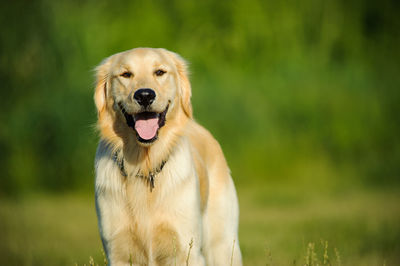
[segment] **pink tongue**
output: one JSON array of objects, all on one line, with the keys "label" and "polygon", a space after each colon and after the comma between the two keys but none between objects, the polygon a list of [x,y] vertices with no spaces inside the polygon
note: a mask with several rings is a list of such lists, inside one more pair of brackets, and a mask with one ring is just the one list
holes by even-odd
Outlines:
[{"label": "pink tongue", "polygon": [[159,128],[158,123],[158,118],[152,118],[148,119],[138,119],[135,124],[135,128],[137,132],[142,139],[149,140],[155,137],[158,129]]}]

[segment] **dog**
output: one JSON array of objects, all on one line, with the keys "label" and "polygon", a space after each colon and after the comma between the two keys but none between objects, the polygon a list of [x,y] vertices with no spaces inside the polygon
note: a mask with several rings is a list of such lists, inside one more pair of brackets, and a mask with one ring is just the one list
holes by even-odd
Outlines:
[{"label": "dog", "polygon": [[100,234],[109,265],[242,265],[238,236],[238,223],[239,211],[236,190],[220,145],[207,130],[194,121],[192,113],[191,90],[186,61],[177,54],[162,48],[136,48],[107,57],[96,69],[96,81],[94,98],[98,116],[97,128],[100,134],[100,139],[95,158],[95,200]]}]

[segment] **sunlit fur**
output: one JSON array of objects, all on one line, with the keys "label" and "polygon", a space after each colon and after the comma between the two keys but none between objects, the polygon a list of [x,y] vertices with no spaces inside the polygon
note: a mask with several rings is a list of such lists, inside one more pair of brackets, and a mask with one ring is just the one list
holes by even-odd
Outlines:
[{"label": "sunlit fur", "polygon": [[[191,90],[187,72],[187,64],[180,56],[164,49],[138,48],[116,54],[104,60],[96,69],[95,103],[98,113],[98,129],[101,137],[96,156],[95,164],[96,174],[96,205],[101,236],[110,265],[129,265],[130,261],[135,265],[185,265],[191,240],[193,239],[193,246],[190,252],[189,265],[230,265],[232,259],[234,265],[241,265],[241,256],[238,238],[238,203],[234,185],[220,146],[208,131],[195,122],[192,117]],[[155,90],[157,96],[152,105],[152,111],[162,112],[169,103],[165,126],[159,129],[157,140],[150,144],[144,144],[139,142],[133,129],[129,127],[115,101],[122,102],[129,112],[137,112],[140,107],[130,97],[138,88],[150,88]],[[154,189],[149,189],[148,183],[142,178],[136,177],[136,173],[146,175],[158,167],[166,160],[164,168],[156,175]],[[124,160],[124,169],[128,176],[124,177],[113,156],[116,151],[121,151],[118,158]],[[130,78],[124,78],[119,75],[128,68],[134,75]],[[160,67],[167,71],[161,78],[153,74]]]}]

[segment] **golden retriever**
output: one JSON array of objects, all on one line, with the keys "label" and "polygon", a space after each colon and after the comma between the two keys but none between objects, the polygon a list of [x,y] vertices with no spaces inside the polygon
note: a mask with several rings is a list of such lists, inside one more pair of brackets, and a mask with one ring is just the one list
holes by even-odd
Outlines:
[{"label": "golden retriever", "polygon": [[220,146],[208,131],[194,121],[192,114],[191,97],[191,87],[188,79],[187,64],[179,55],[164,49],[137,48],[113,55],[103,61],[96,69],[97,78],[94,98],[98,114],[98,126],[100,138],[95,160],[96,180],[95,184],[96,206],[101,237],[106,254],[110,265],[196,265],[242,265],[238,236],[238,200],[229,169]]}]

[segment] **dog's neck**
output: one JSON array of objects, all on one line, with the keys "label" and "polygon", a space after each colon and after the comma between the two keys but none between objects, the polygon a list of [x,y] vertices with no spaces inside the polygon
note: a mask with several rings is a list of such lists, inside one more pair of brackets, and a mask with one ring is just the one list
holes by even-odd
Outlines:
[{"label": "dog's neck", "polygon": [[151,191],[154,187],[154,180],[159,173],[160,173],[170,157],[174,152],[180,141],[181,143],[187,123],[189,119],[181,114],[181,121],[184,120],[184,122],[178,124],[179,119],[175,120],[170,120],[163,128],[163,132],[160,132],[159,139],[157,140],[151,145],[147,147],[141,145],[137,143],[136,136],[132,135],[129,135],[121,139],[117,145],[115,145],[112,153],[113,159],[120,169],[121,175],[128,178],[132,176],[144,179],[149,185]]},{"label": "dog's neck", "polygon": [[[134,176],[137,178],[143,179],[149,186],[150,187],[150,191],[151,193],[154,188],[154,182],[156,177],[163,169],[168,160],[168,158],[165,160],[161,161],[160,165],[155,168],[152,169],[145,174],[142,172],[140,168],[139,168]],[[112,156],[113,161],[116,163],[119,168],[120,172],[123,177],[128,177],[132,175],[126,171],[125,166],[125,160],[123,154],[122,149],[115,151]]]}]

